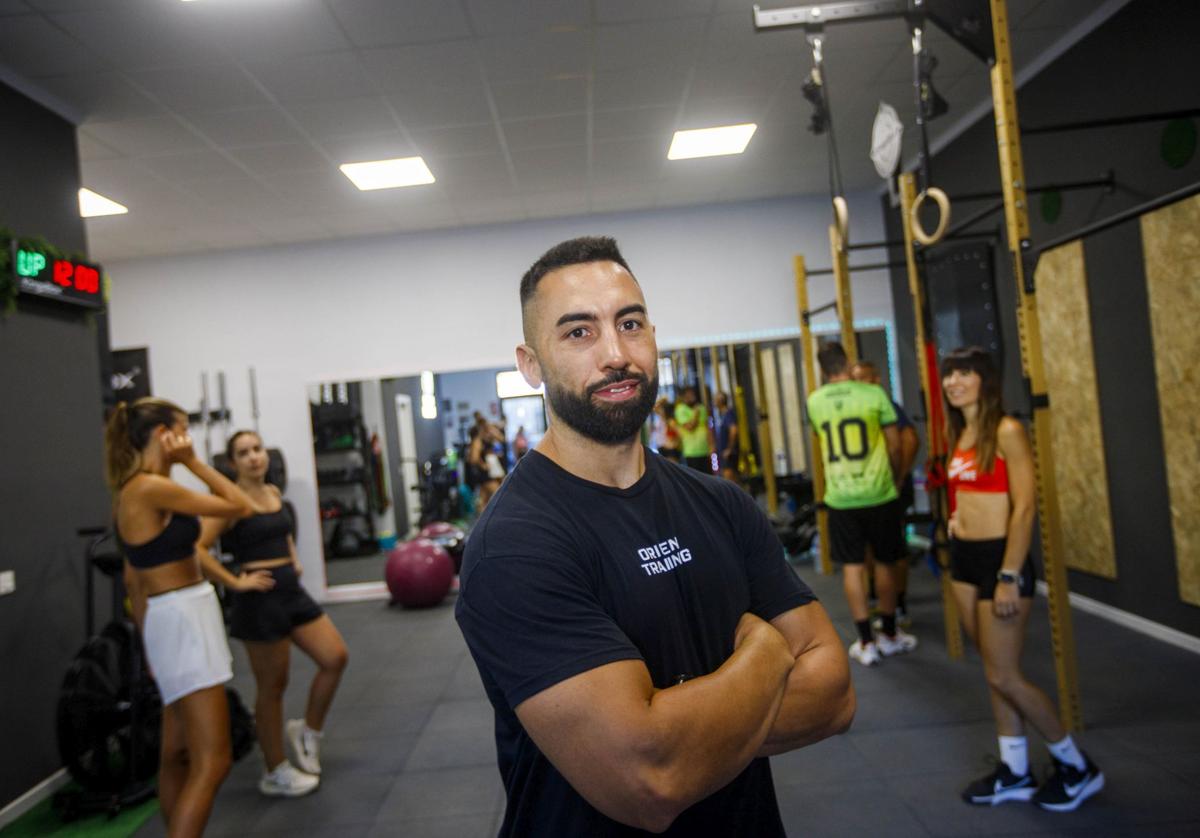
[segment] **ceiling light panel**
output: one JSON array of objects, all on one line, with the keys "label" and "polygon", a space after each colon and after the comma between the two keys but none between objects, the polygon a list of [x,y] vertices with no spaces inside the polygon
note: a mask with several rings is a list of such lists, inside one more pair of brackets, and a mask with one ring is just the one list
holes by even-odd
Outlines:
[{"label": "ceiling light panel", "polygon": [[668,160],[674,160],[738,154],[743,153],[757,128],[756,123],[745,123],[736,125],[722,126],[710,128],[676,131],[668,153]]},{"label": "ceiling light panel", "polygon": [[355,163],[342,164],[339,168],[354,184],[357,188],[364,191],[430,184],[435,183],[435,179],[422,157],[412,157]]},{"label": "ceiling light panel", "polygon": [[125,214],[129,211],[127,207],[95,192],[86,188],[81,188],[78,194],[81,216],[85,218]]}]

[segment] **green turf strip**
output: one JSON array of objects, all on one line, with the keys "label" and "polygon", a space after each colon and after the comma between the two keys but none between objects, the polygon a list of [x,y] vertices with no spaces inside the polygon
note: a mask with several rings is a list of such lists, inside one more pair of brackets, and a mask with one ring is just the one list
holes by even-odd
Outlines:
[{"label": "green turf strip", "polygon": [[[64,823],[54,811],[51,798],[47,798],[8,826],[0,830],[0,838],[39,838],[46,836],[101,838],[127,838],[132,835],[150,818],[159,812],[158,798],[152,798],[139,805],[123,810],[111,819],[103,812],[80,817],[69,823]],[[64,790],[72,790],[78,788],[70,783]]]}]

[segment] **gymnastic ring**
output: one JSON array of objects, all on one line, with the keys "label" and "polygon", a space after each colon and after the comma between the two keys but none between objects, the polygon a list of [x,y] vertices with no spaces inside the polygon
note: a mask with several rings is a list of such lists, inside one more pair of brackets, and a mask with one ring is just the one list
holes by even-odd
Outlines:
[{"label": "gymnastic ring", "polygon": [[[918,195],[910,210],[910,219],[912,227],[913,237],[921,244],[926,246],[934,244],[941,240],[945,235],[950,219],[950,200],[944,191],[935,187],[930,187]],[[939,209],[939,219],[937,227],[932,234],[926,233],[921,224],[919,214],[920,209],[927,198],[932,199]]]},{"label": "gymnastic ring", "polygon": [[844,249],[848,240],[848,204],[841,195],[832,197],[835,223],[835,227],[838,233],[842,249]]}]

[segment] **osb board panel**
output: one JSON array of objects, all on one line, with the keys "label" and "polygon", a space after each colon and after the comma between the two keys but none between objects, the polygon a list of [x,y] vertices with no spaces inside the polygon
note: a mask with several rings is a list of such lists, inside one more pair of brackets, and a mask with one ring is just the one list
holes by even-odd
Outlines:
[{"label": "osb board panel", "polygon": [[1196,325],[1200,308],[1200,195],[1144,215],[1141,224],[1162,430],[1167,456],[1166,467],[1180,596],[1188,604],[1200,605],[1200,423],[1200,374],[1196,371],[1200,354],[1200,328]]},{"label": "osb board panel", "polygon": [[807,470],[806,455],[804,444],[803,416],[799,392],[799,374],[797,370],[793,345],[789,342],[777,346],[779,373],[781,383],[787,433],[787,447],[792,473]]},{"label": "osb board panel", "polygon": [[1051,409],[1051,432],[1054,466],[1066,566],[1112,579],[1117,575],[1104,447],[1101,429],[1083,243],[1080,239],[1042,255],[1036,272],[1037,306],[1041,328],[1043,360]]}]

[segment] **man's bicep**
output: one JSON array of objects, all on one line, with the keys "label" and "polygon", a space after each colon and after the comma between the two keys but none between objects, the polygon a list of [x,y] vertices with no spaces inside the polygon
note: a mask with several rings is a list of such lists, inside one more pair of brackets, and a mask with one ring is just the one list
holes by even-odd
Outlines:
[{"label": "man's bicep", "polygon": [[822,645],[831,645],[840,649],[840,640],[823,606],[817,600],[789,610],[773,618],[770,622],[786,639],[794,657],[799,658],[802,654]]},{"label": "man's bicep", "polygon": [[649,708],[654,689],[648,669],[642,660],[624,660],[605,664],[572,676],[537,693],[515,707],[519,720],[538,746],[564,774],[568,773],[565,766],[574,766],[581,758],[589,755],[606,761],[613,751],[620,750],[631,729],[635,728]]}]

